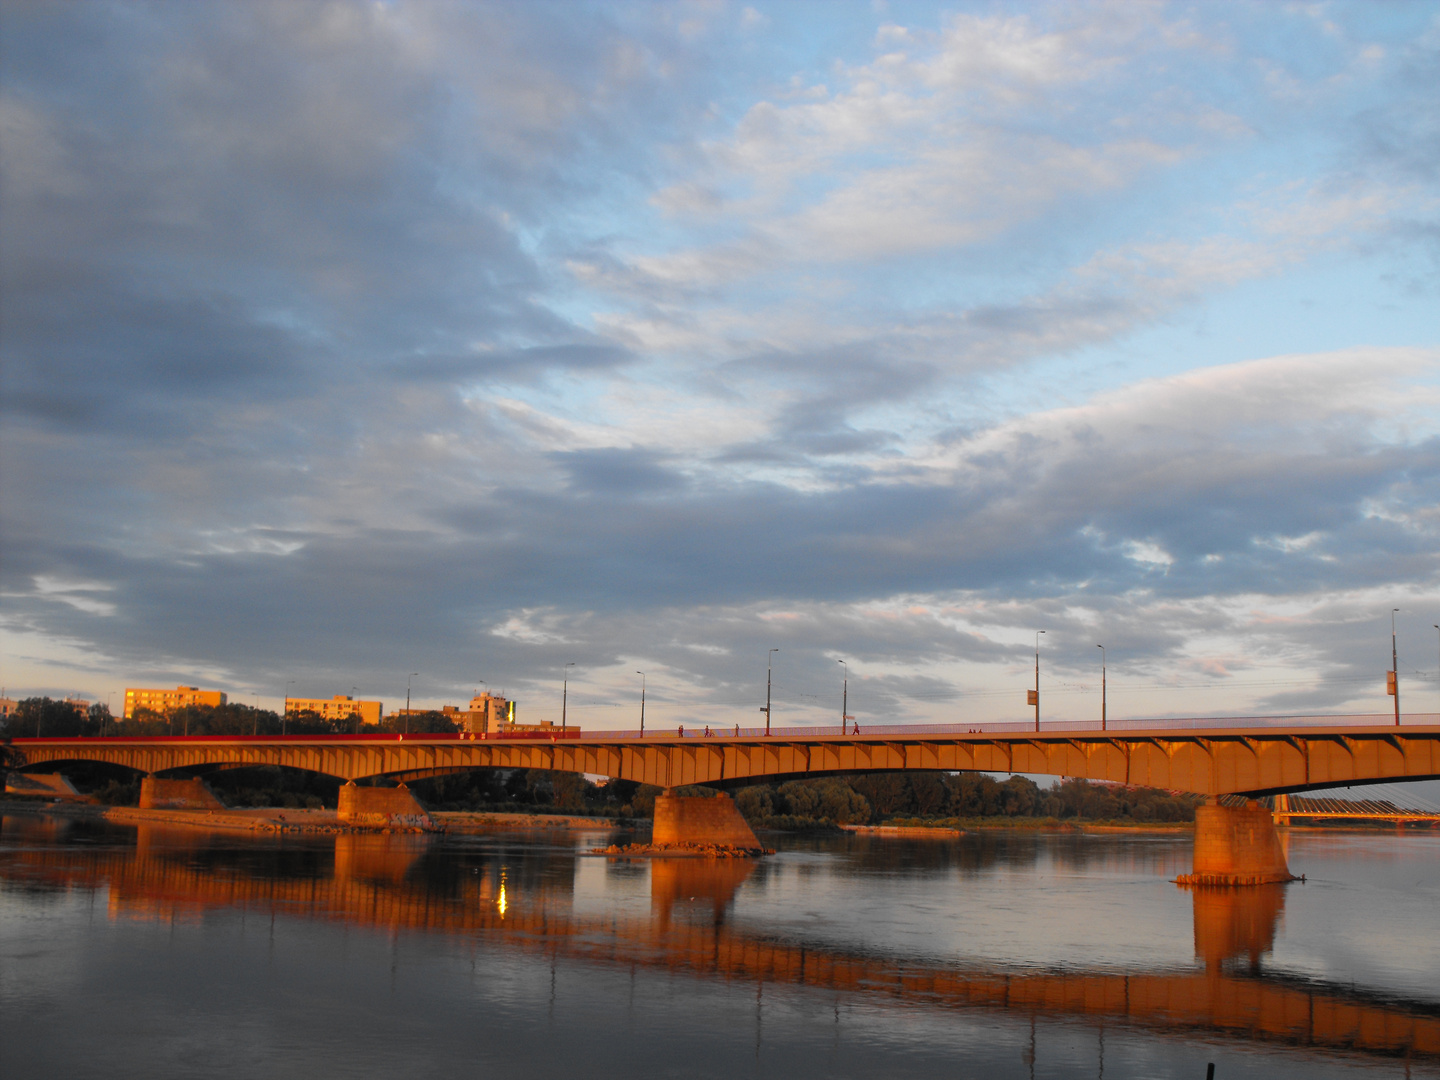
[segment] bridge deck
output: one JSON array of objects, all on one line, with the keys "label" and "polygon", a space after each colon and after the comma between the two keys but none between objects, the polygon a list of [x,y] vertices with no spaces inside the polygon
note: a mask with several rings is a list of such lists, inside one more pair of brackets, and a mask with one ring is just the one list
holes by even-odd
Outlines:
[{"label": "bridge deck", "polygon": [[350,780],[377,777],[410,780],[483,768],[549,769],[604,775],[668,787],[692,784],[731,786],[774,779],[877,771],[932,770],[1046,774],[1213,794],[1257,795],[1390,781],[1440,778],[1440,724],[1393,726],[1350,717],[1348,723],[1258,724],[1224,727],[1203,724],[1097,729],[983,730],[958,726],[867,726],[861,734],[821,728],[777,729],[770,735],[742,732],[570,733],[548,737],[365,734],[361,735],[44,738],[12,740],[27,768],[72,761],[104,761],[151,774],[264,765],[297,768]]}]

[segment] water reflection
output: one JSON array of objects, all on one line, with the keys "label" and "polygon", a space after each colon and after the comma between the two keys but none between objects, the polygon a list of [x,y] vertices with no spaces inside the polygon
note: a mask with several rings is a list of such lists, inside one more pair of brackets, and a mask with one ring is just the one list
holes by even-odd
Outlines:
[{"label": "water reflection", "polygon": [[676,905],[699,904],[710,909],[710,920],[715,927],[720,927],[740,885],[754,872],[758,862],[748,859],[673,858],[650,860],[650,876],[652,907],[658,929],[668,928]]},{"label": "water reflection", "polygon": [[1207,972],[1214,974],[1239,965],[1251,974],[1259,974],[1261,958],[1273,949],[1277,929],[1284,907],[1286,886],[1281,883],[1239,888],[1197,887],[1190,890],[1193,894],[1195,952],[1204,962]]},{"label": "water reflection", "polygon": [[[437,934],[482,935],[488,944],[608,967],[721,979],[821,988],[867,1000],[954,1009],[994,1009],[1108,1025],[1216,1034],[1232,1038],[1375,1054],[1440,1057],[1440,1020],[1427,1003],[1372,999],[1341,986],[1278,980],[1260,973],[1284,911],[1285,887],[1193,890],[1194,946],[1204,970],[1137,972],[1032,972],[918,963],[845,946],[801,945],[733,924],[728,915],[742,889],[764,887],[772,865],[748,860],[682,859],[596,862],[614,877],[649,875],[650,910],[586,914],[574,901],[577,868],[584,860],[568,849],[499,837],[471,847],[441,838],[405,835],[336,837],[333,844],[218,840],[200,832],[141,826],[128,847],[116,837],[42,818],[1,818],[0,883],[32,889],[107,891],[112,919],[194,920],[216,909],[251,911]],[[965,872],[979,863],[1037,858],[1033,842],[1002,837],[965,851],[953,845],[862,845],[847,853],[871,868],[888,866],[898,854]]]}]

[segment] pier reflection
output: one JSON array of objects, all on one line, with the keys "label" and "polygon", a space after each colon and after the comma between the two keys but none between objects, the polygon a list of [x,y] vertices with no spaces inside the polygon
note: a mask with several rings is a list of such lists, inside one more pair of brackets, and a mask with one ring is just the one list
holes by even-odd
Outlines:
[{"label": "pier reflection", "polygon": [[668,928],[676,907],[698,904],[701,911],[708,909],[710,920],[715,927],[720,927],[738,889],[756,868],[756,861],[750,859],[664,858],[650,860],[650,876],[652,908],[658,929]]},{"label": "pier reflection", "polygon": [[1259,974],[1261,958],[1272,950],[1279,921],[1283,912],[1286,886],[1281,883],[1244,887],[1196,887],[1190,890],[1193,894],[1195,951],[1211,975],[1241,967],[1250,974]]},{"label": "pier reflection", "polygon": [[798,945],[733,925],[727,916],[743,886],[764,887],[765,869],[750,860],[668,859],[607,864],[607,873],[649,875],[651,906],[649,915],[580,915],[573,900],[577,855],[563,848],[455,847],[438,838],[406,835],[336,837],[333,846],[217,842],[202,832],[139,827],[134,846],[69,844],[52,821],[11,817],[0,820],[7,843],[0,851],[0,882],[31,888],[107,890],[111,918],[189,921],[213,911],[238,910],[344,922],[350,925],[465,936],[485,946],[537,952],[583,964],[652,968],[677,974],[824,989],[865,999],[940,1008],[1005,1010],[1095,1023],[1213,1034],[1236,1039],[1389,1056],[1440,1058],[1440,1019],[1430,1003],[1372,999],[1341,986],[1278,980],[1260,973],[1284,910],[1285,886],[1192,890],[1196,970],[1119,973],[998,971],[893,959],[839,946]]}]

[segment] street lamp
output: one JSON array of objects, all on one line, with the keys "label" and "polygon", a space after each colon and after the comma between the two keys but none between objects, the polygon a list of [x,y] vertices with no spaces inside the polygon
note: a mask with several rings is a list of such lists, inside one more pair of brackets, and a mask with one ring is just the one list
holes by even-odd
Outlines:
[{"label": "street lamp", "polygon": [[562,732],[566,731],[567,721],[568,687],[568,668],[577,665],[572,662],[566,664],[562,670],[564,674],[564,680],[562,683]]},{"label": "street lamp", "polygon": [[766,736],[770,736],[771,728],[771,665],[774,653],[781,651],[777,648],[771,648],[767,654],[767,703],[763,710],[766,716]]},{"label": "street lamp", "polygon": [[1106,730],[1107,726],[1106,677],[1106,655],[1105,646],[1101,645],[1096,646],[1102,650],[1102,731]]},{"label": "street lamp", "polygon": [[645,672],[636,670],[636,673],[642,675],[642,695],[640,717],[640,734],[643,739],[645,726]]},{"label": "street lamp", "polygon": [[1395,615],[1399,609],[1392,609],[1392,668],[1390,689],[1394,699],[1395,726],[1400,726],[1400,695],[1398,679],[1398,654],[1396,640]]},{"label": "street lamp", "polygon": [[844,668],[844,679],[842,685],[842,693],[841,734],[844,735],[846,728],[846,722],[854,718],[848,715],[848,665],[846,661],[842,660],[837,660]]},{"label": "street lamp", "polygon": [[1033,693],[1033,704],[1035,708],[1035,731],[1040,731],[1040,700],[1039,691],[1040,687],[1039,662],[1039,636],[1047,632],[1043,630],[1036,631],[1035,642],[1035,687]]},{"label": "street lamp", "polygon": [[286,682],[284,700],[282,708],[282,738],[287,734],[288,712],[288,688],[296,680],[292,679]]},{"label": "street lamp", "polygon": [[420,673],[412,672],[407,677],[407,691],[405,721],[405,733],[409,733],[410,714],[411,704],[411,679]]},{"label": "street lamp", "polygon": [[352,686],[351,702],[352,714],[355,718],[355,734],[359,734],[359,728],[361,720],[356,706],[355,697],[359,687]]},{"label": "street lamp", "polygon": [[[1440,624],[1432,624],[1437,630],[1437,632],[1440,632]],[[1440,678],[1440,669],[1437,669],[1437,678]]]}]

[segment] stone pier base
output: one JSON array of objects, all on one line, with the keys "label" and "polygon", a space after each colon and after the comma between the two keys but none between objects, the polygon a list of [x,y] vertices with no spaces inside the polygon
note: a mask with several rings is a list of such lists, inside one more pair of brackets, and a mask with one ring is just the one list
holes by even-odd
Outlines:
[{"label": "stone pier base", "polygon": [[146,776],[142,779],[139,804],[139,809],[195,809],[218,810],[225,809],[224,804],[199,777],[187,780],[161,778],[153,776]]},{"label": "stone pier base", "polygon": [[730,796],[722,794],[712,797],[676,796],[667,791],[656,798],[652,842],[654,847],[681,846],[705,846],[730,847],[746,851],[764,851],[762,846]]},{"label": "stone pier base", "polygon": [[1207,804],[1197,808],[1194,847],[1193,873],[1177,878],[1178,883],[1190,885],[1255,885],[1294,880],[1270,812],[1252,800],[1242,807]]},{"label": "stone pier base", "polygon": [[343,823],[376,827],[433,830],[438,826],[403,784],[394,788],[356,786],[353,782],[340,787],[338,797],[338,820]]}]

